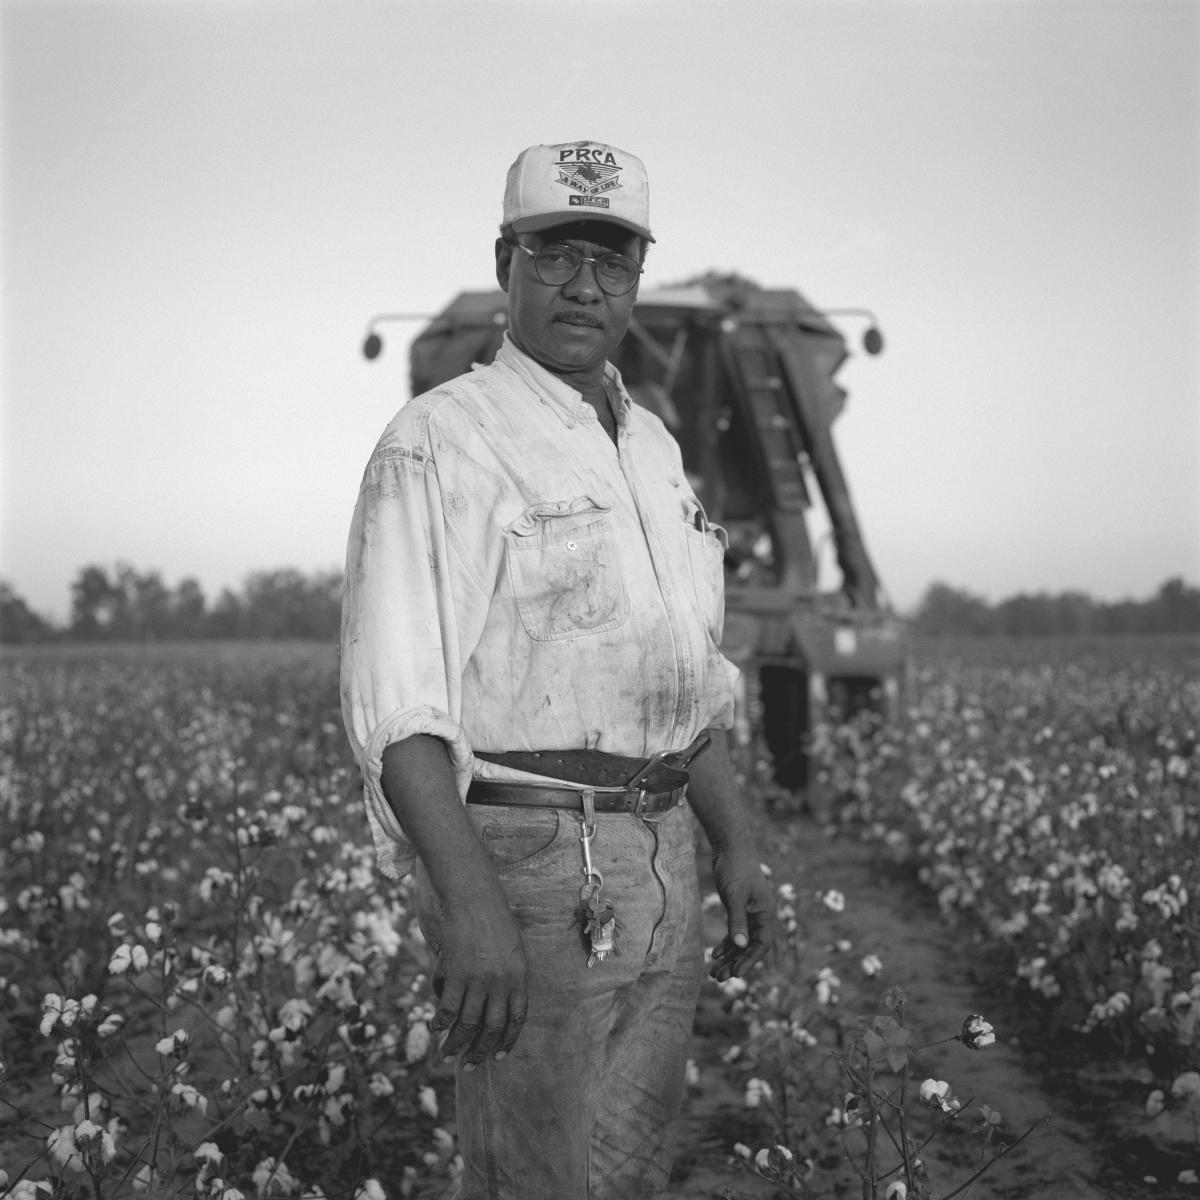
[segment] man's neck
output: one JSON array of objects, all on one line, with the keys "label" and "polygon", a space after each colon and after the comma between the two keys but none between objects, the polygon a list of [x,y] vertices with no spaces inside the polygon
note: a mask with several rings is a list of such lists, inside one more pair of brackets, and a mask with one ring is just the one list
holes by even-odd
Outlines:
[{"label": "man's neck", "polygon": [[[593,407],[602,427],[611,439],[616,443],[617,419],[609,398],[607,383],[607,363],[602,363],[598,368],[592,367],[575,371],[566,368],[560,369],[534,358],[540,367],[578,393],[582,399]],[[533,357],[517,343],[515,337],[512,344],[529,358]]]},{"label": "man's neck", "polygon": [[606,364],[583,371],[558,370],[548,364],[542,363],[544,368],[567,385],[579,393],[582,399],[593,407],[602,426],[615,443],[616,437],[616,418],[608,396]]},{"label": "man's neck", "polygon": [[601,425],[611,440],[615,443],[617,439],[617,419],[610,400],[608,391],[603,376],[599,383],[590,387],[585,391],[581,391],[582,398],[593,407]]}]

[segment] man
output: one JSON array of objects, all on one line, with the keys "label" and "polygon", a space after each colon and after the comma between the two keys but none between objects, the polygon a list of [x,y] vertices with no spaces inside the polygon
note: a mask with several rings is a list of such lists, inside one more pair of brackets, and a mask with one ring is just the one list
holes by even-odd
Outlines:
[{"label": "man", "polygon": [[495,272],[508,297],[509,330],[494,361],[408,402],[385,432],[366,469],[350,534],[343,618],[342,691],[345,722],[363,770],[367,806],[382,869],[400,875],[416,865],[417,912],[432,954],[443,1056],[455,1063],[458,1134],[464,1161],[463,1200],[632,1200],[657,1194],[667,1180],[703,957],[691,813],[699,818],[714,853],[714,878],[728,915],[728,936],[713,955],[712,974],[722,980],[750,969],[768,949],[773,908],[731,771],[724,732],[732,723],[734,669],[717,648],[723,614],[723,531],[708,522],[684,475],[678,448],[658,419],[633,405],[607,358],[627,330],[650,233],[647,180],[641,160],[610,145],[579,142],[527,148],[508,172]]}]

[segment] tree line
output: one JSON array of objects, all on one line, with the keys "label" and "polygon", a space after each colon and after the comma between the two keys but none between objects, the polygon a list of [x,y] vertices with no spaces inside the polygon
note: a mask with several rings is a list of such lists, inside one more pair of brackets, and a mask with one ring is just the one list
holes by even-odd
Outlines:
[{"label": "tree line", "polygon": [[82,567],[71,585],[71,610],[67,625],[59,626],[33,611],[11,586],[0,580],[0,643],[10,644],[59,640],[98,641],[154,641],[158,640],[332,638],[339,626],[342,572],[334,570],[306,574],[294,568],[257,571],[247,576],[240,590],[224,588],[210,605],[200,582],[188,576],[171,588],[157,570],[141,571],[124,562],[110,568],[94,564]]},{"label": "tree line", "polygon": [[[71,612],[66,626],[57,625],[33,611],[11,586],[0,579],[0,643],[9,644],[66,640],[91,641],[138,641],[192,639],[328,639],[337,635],[343,574],[337,569],[306,574],[294,568],[258,571],[247,576],[240,591],[226,588],[210,604],[198,580],[189,577],[169,587],[157,570],[141,571],[124,562],[111,567],[92,564],[81,569],[71,585]],[[1019,594],[994,604],[940,581],[929,585],[909,620],[915,631],[932,636],[1056,636],[1138,633],[1200,633],[1200,589],[1173,577],[1148,599],[1100,602],[1081,592]]]},{"label": "tree line", "polygon": [[1146,633],[1200,633],[1200,588],[1191,587],[1178,577],[1167,580],[1149,599],[1099,602],[1082,592],[1018,594],[994,604],[961,589],[937,581],[927,589],[910,621],[917,632],[932,636],[1007,636],[1042,637]]}]

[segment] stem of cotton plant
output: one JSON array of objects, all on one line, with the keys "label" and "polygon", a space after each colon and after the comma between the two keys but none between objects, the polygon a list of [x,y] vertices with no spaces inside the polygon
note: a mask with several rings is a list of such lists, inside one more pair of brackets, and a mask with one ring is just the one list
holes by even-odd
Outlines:
[{"label": "stem of cotton plant", "polygon": [[790,1140],[790,1134],[787,1074],[789,1065],[790,1053],[785,1050],[779,1073],[780,1109],[782,1140],[786,1142]]},{"label": "stem of cotton plant", "polygon": [[287,1155],[306,1128],[305,1124],[298,1124],[292,1133],[287,1142],[276,1158],[276,1162],[269,1175],[260,1188],[260,1195],[266,1196],[271,1194],[270,1185],[275,1178],[280,1168],[284,1166]]},{"label": "stem of cotton plant", "polygon": [[1012,1151],[1044,1123],[1045,1118],[1039,1118],[1022,1134],[1012,1143],[1001,1150],[985,1163],[957,1188],[945,1196],[942,1200],[951,1200],[963,1193],[995,1163]]},{"label": "stem of cotton plant", "polygon": [[863,1200],[874,1200],[875,1192],[875,1145],[877,1130],[877,1105],[873,1087],[873,1063],[868,1053],[866,1063],[865,1086],[865,1094],[867,1105],[867,1114],[865,1172],[862,1185]]},{"label": "stem of cotton plant", "polygon": [[948,1037],[936,1040],[929,1043],[925,1043],[911,1048],[914,1052],[960,1040],[959,1035],[954,1035]]},{"label": "stem of cotton plant", "polygon": [[900,1144],[900,1150],[903,1162],[904,1178],[909,1187],[914,1186],[910,1149],[910,1142],[907,1125],[905,1100],[910,1071],[910,1061],[906,1059],[901,1078],[898,1107],[898,1120]]},{"label": "stem of cotton plant", "polygon": [[104,1194],[101,1175],[96,1169],[91,1153],[88,1153],[83,1156],[85,1170],[92,1183],[93,1189],[93,1196],[98,1200],[103,1200]]}]

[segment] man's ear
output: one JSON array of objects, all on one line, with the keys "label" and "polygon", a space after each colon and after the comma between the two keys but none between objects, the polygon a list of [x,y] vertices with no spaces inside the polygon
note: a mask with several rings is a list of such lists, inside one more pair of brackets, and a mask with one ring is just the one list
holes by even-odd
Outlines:
[{"label": "man's ear", "polygon": [[496,274],[497,280],[502,290],[507,292],[514,250],[512,245],[503,238],[497,238],[495,244]]}]

